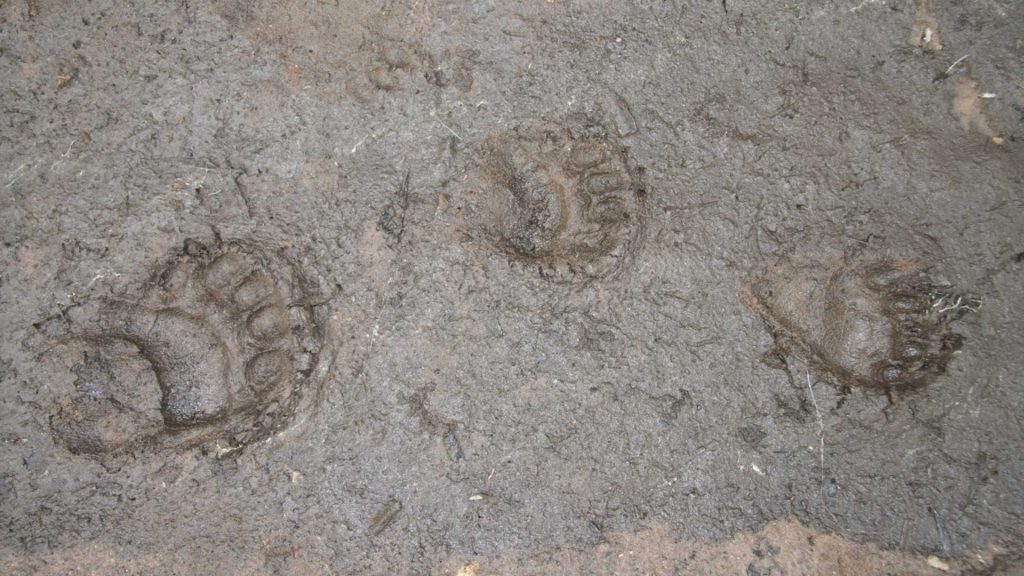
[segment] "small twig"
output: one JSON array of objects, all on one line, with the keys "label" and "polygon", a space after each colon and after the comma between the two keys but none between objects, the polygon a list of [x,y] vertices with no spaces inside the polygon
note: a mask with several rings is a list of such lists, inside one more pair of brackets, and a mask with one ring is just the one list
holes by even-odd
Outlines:
[{"label": "small twig", "polygon": [[21,173],[28,164],[29,163],[22,163],[16,170],[8,175],[9,178],[12,178],[6,186],[8,189],[21,178]]},{"label": "small twig", "polygon": [[[368,335],[369,341],[367,355],[372,354],[375,342],[380,335],[380,324],[386,310],[387,305],[386,298],[380,305],[370,334]],[[391,276],[385,284],[384,289],[385,294],[395,277]]]},{"label": "small twig", "polygon": [[60,156],[57,161],[52,164],[50,169],[54,170],[64,162],[69,156],[73,147],[77,141],[77,138],[71,142],[65,153]]},{"label": "small twig", "polygon": [[948,306],[939,309],[937,313],[941,314],[945,312],[959,308],[962,302],[962,296],[958,296],[956,302]]},{"label": "small twig", "polygon": [[819,453],[820,459],[819,473],[820,485],[824,486],[824,453],[825,431],[823,420],[813,389],[810,377],[809,372],[805,372],[807,385],[816,414],[819,427]]},{"label": "small twig", "polygon": [[881,0],[864,0],[859,4],[851,8],[849,12],[854,13],[860,10],[866,6],[872,4],[877,4]]},{"label": "small twig", "polygon": [[970,55],[966,54],[952,63],[947,69],[944,73],[944,76],[948,76],[954,68]]},{"label": "small twig", "polygon": [[354,154],[361,145],[368,139],[371,134],[369,134],[369,133],[365,136],[358,142],[354,145],[350,152],[350,154]]},{"label": "small twig", "polygon": [[247,214],[250,219],[254,218],[255,214],[255,209],[246,189],[246,186],[242,179],[244,172],[242,172],[234,176],[233,180],[235,184],[235,189],[246,208]]},{"label": "small twig", "polygon": [[957,296],[956,301],[941,308],[939,308],[946,300],[947,296],[945,295],[938,298],[932,305],[932,309],[937,309],[935,313],[940,315],[951,311],[965,310],[978,313],[983,303],[982,299],[970,298],[965,303],[963,295]]},{"label": "small twig", "polygon": [[460,141],[464,141],[462,137],[458,134],[450,127],[448,125],[438,118],[435,118],[436,121],[448,131],[456,138]]}]

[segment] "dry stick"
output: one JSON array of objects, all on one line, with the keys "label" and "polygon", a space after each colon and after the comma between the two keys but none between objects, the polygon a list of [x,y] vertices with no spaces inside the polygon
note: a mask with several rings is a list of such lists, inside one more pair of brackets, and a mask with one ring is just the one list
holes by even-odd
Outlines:
[{"label": "dry stick", "polygon": [[438,118],[435,118],[436,121],[457,139],[460,141],[463,141],[463,138],[444,122]]},{"label": "dry stick", "polygon": [[807,386],[815,409],[819,427],[819,452],[820,460],[819,473],[820,485],[824,486],[824,439],[825,431],[822,417],[820,411],[813,389],[808,371],[806,375]]},{"label": "dry stick", "polygon": [[957,65],[964,60],[970,55],[968,54],[961,57],[955,61],[948,67],[944,74],[948,76]]}]

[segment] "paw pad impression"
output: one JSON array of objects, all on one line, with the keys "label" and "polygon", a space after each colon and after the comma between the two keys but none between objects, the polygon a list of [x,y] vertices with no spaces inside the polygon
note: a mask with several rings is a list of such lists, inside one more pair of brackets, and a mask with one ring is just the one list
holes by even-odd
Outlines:
[{"label": "paw pad impression", "polygon": [[538,266],[547,275],[558,278],[599,278],[613,273],[636,248],[643,227],[645,194],[638,169],[632,165],[624,148],[608,137],[573,137],[569,131],[551,123],[493,135],[482,144],[478,178],[482,221],[480,228],[493,246],[518,261]]},{"label": "paw pad impression", "polygon": [[63,348],[75,378],[73,393],[64,398],[50,422],[56,439],[73,453],[109,454],[147,443],[165,447],[192,446],[215,439],[237,447],[265,438],[286,426],[316,393],[315,387],[323,373],[326,356],[322,319],[316,308],[314,284],[286,259],[263,250],[253,242],[233,241],[211,248],[191,240],[182,252],[159,270],[135,300],[102,300],[89,327],[70,336]]},{"label": "paw pad impression", "polygon": [[960,337],[951,332],[949,324],[966,306],[942,306],[951,293],[949,286],[935,283],[918,263],[892,259],[864,259],[851,262],[824,263],[810,260],[792,260],[745,284],[741,294],[746,305],[760,315],[772,330],[784,352],[800,356],[844,385],[888,388],[921,386],[933,382],[945,369],[961,342]]}]

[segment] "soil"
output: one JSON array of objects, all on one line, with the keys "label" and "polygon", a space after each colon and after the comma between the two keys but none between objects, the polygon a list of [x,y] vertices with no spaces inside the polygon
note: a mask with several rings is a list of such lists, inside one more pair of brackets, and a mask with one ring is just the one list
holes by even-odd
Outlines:
[{"label": "soil", "polygon": [[[0,242],[0,442],[1,561],[7,573],[270,574],[1024,574],[1024,286],[1024,4],[1008,0],[591,2],[301,1],[146,2],[11,0],[0,4]],[[917,274],[892,285],[872,262]]]}]

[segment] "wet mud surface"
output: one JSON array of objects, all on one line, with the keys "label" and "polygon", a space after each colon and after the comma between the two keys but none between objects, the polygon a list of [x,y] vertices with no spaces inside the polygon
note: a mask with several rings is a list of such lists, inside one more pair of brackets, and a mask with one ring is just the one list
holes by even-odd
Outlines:
[{"label": "wet mud surface", "polygon": [[0,191],[0,312],[6,336],[0,346],[0,517],[0,560],[14,573],[265,573],[495,574],[499,573],[1012,574],[1019,570],[1024,539],[1024,360],[1024,211],[1024,6],[1010,1],[688,2],[240,2],[80,3],[34,0],[0,4]]}]

